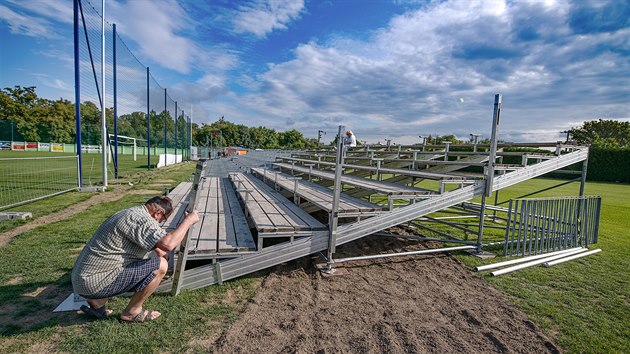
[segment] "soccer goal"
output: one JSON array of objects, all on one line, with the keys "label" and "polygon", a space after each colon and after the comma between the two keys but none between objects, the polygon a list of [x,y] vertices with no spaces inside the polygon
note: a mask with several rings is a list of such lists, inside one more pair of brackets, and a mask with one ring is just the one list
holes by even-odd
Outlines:
[{"label": "soccer goal", "polygon": [[[122,145],[123,147],[123,152],[124,150],[124,146],[132,146],[132,150],[133,156],[134,161],[137,161],[137,139],[132,137],[120,135],[117,136],[118,140],[118,145]],[[114,135],[113,134],[109,134],[110,146],[114,146],[116,139]],[[109,158],[111,163],[111,153]]]}]

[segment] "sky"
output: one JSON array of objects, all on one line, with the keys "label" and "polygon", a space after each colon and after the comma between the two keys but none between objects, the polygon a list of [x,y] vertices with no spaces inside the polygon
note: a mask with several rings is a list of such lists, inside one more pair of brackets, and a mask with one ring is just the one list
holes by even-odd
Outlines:
[{"label": "sky", "polygon": [[[455,0],[451,1],[409,0],[126,0],[105,0],[105,19],[117,25],[118,34],[140,63],[151,68],[151,75],[190,113],[195,124],[211,123],[223,116],[227,121],[248,126],[264,126],[281,131],[296,129],[309,138],[316,138],[318,130],[325,131],[324,141],[332,140],[340,124],[353,131],[360,142],[410,144],[420,142],[420,136],[454,134],[461,140],[478,133],[482,138],[490,137],[495,93],[503,95],[499,139],[512,142],[555,141],[566,137],[561,132],[593,119],[630,120],[630,0]],[[71,0],[0,0],[0,87],[36,86],[39,97],[74,100],[73,48],[72,31],[73,12]],[[91,5],[100,12],[101,0],[92,0]]]}]

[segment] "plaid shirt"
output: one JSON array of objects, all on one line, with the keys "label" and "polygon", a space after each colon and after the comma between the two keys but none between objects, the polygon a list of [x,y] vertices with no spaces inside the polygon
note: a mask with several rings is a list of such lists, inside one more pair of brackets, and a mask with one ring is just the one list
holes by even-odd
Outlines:
[{"label": "plaid shirt", "polygon": [[149,213],[146,207],[142,205],[121,211],[108,218],[97,230],[93,236],[83,249],[76,261],[72,273],[72,284],[76,294],[89,296],[98,292],[113,282],[118,275],[129,264],[144,258],[148,253],[166,233],[155,219]]}]

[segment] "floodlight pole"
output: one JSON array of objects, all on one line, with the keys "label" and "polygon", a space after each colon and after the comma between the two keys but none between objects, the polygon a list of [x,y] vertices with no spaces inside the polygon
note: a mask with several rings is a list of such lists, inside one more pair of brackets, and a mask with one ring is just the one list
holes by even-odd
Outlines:
[{"label": "floodlight pole", "polygon": [[107,177],[107,161],[108,157],[107,153],[107,142],[108,138],[106,128],[106,106],[105,75],[105,0],[102,0],[102,34],[101,38],[102,40],[101,75],[101,84],[102,100],[101,104],[102,122],[101,126],[102,146],[102,170],[103,174],[102,178],[103,182],[103,189],[104,191],[108,184]]}]

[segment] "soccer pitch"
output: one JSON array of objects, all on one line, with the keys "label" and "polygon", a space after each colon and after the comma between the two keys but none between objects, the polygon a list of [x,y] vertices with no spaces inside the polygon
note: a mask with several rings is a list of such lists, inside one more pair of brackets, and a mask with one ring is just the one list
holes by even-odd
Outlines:
[{"label": "soccer pitch", "polygon": [[[78,160],[75,153],[44,152],[34,151],[20,151],[0,150],[0,208],[72,190],[78,187]],[[102,186],[102,153],[82,153],[82,187]],[[118,155],[118,178],[124,178],[130,176],[136,172],[147,170],[148,155],[137,155],[137,161],[133,160],[133,155]],[[113,162],[107,162],[108,180],[115,180],[115,171]],[[151,168],[154,168],[159,160],[159,155],[151,155]]]}]

